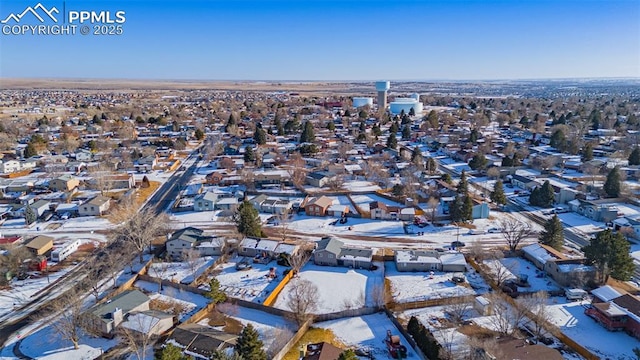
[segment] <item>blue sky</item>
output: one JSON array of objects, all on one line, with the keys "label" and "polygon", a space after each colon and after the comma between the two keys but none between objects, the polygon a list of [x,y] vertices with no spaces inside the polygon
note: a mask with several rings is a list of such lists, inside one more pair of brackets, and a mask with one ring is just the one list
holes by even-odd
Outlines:
[{"label": "blue sky", "polygon": [[[306,1],[302,0],[278,1],[205,1],[69,0],[64,3],[67,10],[125,10],[127,19],[121,36],[80,35],[64,36],[0,35],[0,77],[114,78],[228,80],[436,80],[517,79],[595,77],[640,77],[640,1],[636,0],[470,0],[412,1],[400,0]],[[0,0],[0,18],[37,4],[38,0]],[[41,0],[44,6],[62,8],[62,0]]]}]

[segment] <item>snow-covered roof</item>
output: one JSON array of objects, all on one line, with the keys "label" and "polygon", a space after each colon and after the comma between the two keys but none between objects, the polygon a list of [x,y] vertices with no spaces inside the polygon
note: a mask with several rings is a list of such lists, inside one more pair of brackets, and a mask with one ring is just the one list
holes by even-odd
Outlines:
[{"label": "snow-covered roof", "polygon": [[595,271],[595,268],[592,266],[581,264],[560,264],[562,265],[558,265],[558,270],[561,272],[590,272]]},{"label": "snow-covered roof", "polygon": [[440,258],[439,260],[435,251],[404,250],[396,250],[395,253],[396,263],[422,263],[427,264],[440,263]]},{"label": "snow-covered roof", "polygon": [[547,250],[543,248],[538,244],[532,244],[522,248],[523,252],[524,252],[528,254],[532,257],[544,264],[545,263],[549,260],[551,260],[554,258],[547,251]]},{"label": "snow-covered roof", "polygon": [[445,253],[440,256],[440,261],[441,261],[443,265],[466,265],[466,261],[463,254],[461,253]]},{"label": "snow-covered roof", "polygon": [[415,215],[415,209],[411,207],[409,207],[401,209],[400,213],[404,215]]},{"label": "snow-covered roof", "polygon": [[349,207],[345,205],[337,204],[332,204],[334,205],[330,205],[327,210],[329,211],[338,212],[347,212]]},{"label": "snow-covered roof", "polygon": [[623,295],[609,285],[605,285],[591,291],[592,295],[603,301],[607,302]]},{"label": "snow-covered roof", "polygon": [[241,246],[245,248],[253,248],[265,251],[274,251],[279,244],[279,242],[277,241],[265,239],[245,238],[242,241]]}]

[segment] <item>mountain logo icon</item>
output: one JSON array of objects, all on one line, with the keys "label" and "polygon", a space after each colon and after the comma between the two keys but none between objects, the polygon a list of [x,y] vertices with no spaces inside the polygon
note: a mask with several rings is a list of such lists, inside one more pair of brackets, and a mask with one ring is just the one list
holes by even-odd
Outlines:
[{"label": "mountain logo icon", "polygon": [[54,15],[59,13],[59,10],[55,7],[53,7],[49,10],[44,6],[40,3],[32,7],[30,6],[20,13],[19,14],[13,13],[7,16],[4,20],[0,21],[0,23],[6,24],[12,21],[19,24],[23,17],[30,13],[37,19],[42,23],[44,23],[47,17],[57,23],[58,21]]}]

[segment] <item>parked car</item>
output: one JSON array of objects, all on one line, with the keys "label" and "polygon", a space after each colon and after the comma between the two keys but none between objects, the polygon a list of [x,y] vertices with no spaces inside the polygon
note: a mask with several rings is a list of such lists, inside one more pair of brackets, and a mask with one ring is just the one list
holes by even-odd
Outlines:
[{"label": "parked car", "polygon": [[565,290],[565,295],[568,300],[582,300],[586,298],[587,298],[588,294],[585,290],[581,289],[569,289]]},{"label": "parked car", "polygon": [[553,209],[554,213],[557,214],[568,213],[569,211],[569,209],[561,207],[557,207]]},{"label": "parked car", "polygon": [[493,227],[487,230],[488,233],[499,233],[503,232],[503,230],[499,228]]},{"label": "parked car", "polygon": [[451,247],[456,248],[461,247],[465,247],[466,244],[464,242],[458,241],[454,241],[451,243]]}]

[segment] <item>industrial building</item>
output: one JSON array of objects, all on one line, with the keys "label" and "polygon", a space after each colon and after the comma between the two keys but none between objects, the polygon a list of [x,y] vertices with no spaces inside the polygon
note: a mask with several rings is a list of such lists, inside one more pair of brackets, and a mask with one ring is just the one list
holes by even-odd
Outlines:
[{"label": "industrial building", "polygon": [[353,100],[353,106],[354,108],[358,108],[366,106],[372,107],[373,105],[373,98],[369,97],[354,97]]},{"label": "industrial building", "polygon": [[412,94],[410,98],[397,98],[389,104],[389,109],[391,114],[395,115],[400,114],[404,109],[404,113],[408,114],[413,107],[413,109],[415,114],[418,115],[422,114],[423,110],[423,105],[420,101],[419,94],[415,93],[416,94]]},{"label": "industrial building", "polygon": [[387,93],[390,88],[390,82],[388,81],[379,81],[375,83],[375,85],[377,93],[377,101],[378,109],[386,109],[387,105]]}]

